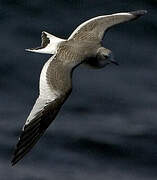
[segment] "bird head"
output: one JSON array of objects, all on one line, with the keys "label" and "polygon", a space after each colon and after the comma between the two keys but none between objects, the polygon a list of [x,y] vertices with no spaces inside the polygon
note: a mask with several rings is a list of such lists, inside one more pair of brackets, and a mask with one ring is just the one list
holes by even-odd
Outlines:
[{"label": "bird head", "polygon": [[98,52],[97,53],[97,57],[99,60],[101,62],[105,65],[111,64],[112,63],[116,65],[120,65],[116,62],[118,61],[115,61],[114,56],[111,50],[104,48],[99,48]]}]

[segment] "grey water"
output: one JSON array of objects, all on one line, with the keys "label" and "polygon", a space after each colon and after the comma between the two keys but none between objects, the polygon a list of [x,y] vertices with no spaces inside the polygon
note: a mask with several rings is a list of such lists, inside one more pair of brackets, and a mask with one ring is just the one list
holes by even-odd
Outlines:
[{"label": "grey water", "polygon": [[[126,1],[120,0],[115,1],[111,0],[83,0],[67,1],[59,0],[55,1],[45,0],[36,0],[32,1],[28,0],[0,0],[0,115],[0,180],[52,180],[56,179],[63,180],[132,180],[157,180],[157,0],[130,0]],[[42,31],[46,31],[62,38],[67,38],[76,27],[81,23],[86,20],[99,15],[136,10],[139,9],[148,9],[148,14],[138,20],[116,26],[108,31],[103,41],[104,46],[110,49],[114,52],[115,58],[119,63],[119,67],[111,65],[99,70],[88,69],[82,65],[75,71],[73,78],[73,91],[70,97],[64,105],[54,122],[29,154],[15,166],[11,167],[10,161],[14,147],[17,142],[22,127],[38,95],[38,84],[40,72],[44,63],[49,59],[50,55],[35,54],[24,51],[24,49],[40,45],[40,36]]]}]

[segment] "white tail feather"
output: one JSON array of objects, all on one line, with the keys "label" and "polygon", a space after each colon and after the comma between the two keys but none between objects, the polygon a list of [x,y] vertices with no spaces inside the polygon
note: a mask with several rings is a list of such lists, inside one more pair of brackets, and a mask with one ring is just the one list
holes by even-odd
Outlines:
[{"label": "white tail feather", "polygon": [[40,47],[28,49],[25,49],[26,51],[39,53],[50,54],[54,54],[56,52],[58,45],[62,42],[66,40],[57,37],[51,34],[44,31],[43,31],[41,36],[42,42]]}]

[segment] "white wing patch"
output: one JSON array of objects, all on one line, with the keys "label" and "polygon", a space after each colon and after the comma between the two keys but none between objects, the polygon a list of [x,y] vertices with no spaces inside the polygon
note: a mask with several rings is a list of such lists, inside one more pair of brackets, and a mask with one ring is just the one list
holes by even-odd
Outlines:
[{"label": "white wing patch", "polygon": [[44,111],[44,109],[48,104],[52,102],[53,101],[46,100],[48,99],[43,99],[39,97],[36,101],[35,105],[34,105],[32,110],[27,119],[24,126],[23,127],[23,132],[26,124],[27,125],[35,119],[38,115],[39,114],[40,114],[43,109]]},{"label": "white wing patch", "polygon": [[52,101],[56,99],[56,98],[60,96],[60,93],[50,87],[47,81],[47,70],[49,66],[49,65],[53,59],[54,57],[53,55],[45,64],[41,72],[40,79],[39,87],[40,91],[40,97],[44,99],[47,99],[48,101]]}]

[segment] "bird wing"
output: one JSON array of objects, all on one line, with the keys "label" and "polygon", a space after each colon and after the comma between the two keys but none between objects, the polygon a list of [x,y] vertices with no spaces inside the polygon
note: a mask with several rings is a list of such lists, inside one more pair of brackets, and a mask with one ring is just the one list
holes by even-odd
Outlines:
[{"label": "bird wing", "polygon": [[108,15],[99,16],[88,20],[89,21],[86,21],[77,27],[70,36],[69,39],[78,40],[95,41],[99,41],[99,42],[103,39],[104,33],[107,29],[117,24],[130,21],[136,19],[141,16],[145,14],[148,11],[142,10],[138,10],[140,11],[129,12],[123,13],[119,13]]},{"label": "bird wing", "polygon": [[19,160],[23,158],[25,154],[29,152],[43,134],[50,124],[55,118],[62,105],[59,101],[61,100],[57,99],[51,102],[47,102],[47,100],[46,99],[42,99],[39,97],[36,102],[25,124],[22,130],[22,132],[18,142],[15,149],[12,161],[12,165],[16,164]]},{"label": "bird wing", "polygon": [[37,100],[36,101],[34,106],[31,112],[26,121],[25,125],[23,126],[22,133],[16,146],[13,157],[12,161],[12,165],[16,164],[19,160],[23,158],[25,154],[29,152],[43,134],[53,120],[54,120],[62,105],[64,103],[71,91],[71,89],[63,95],[58,95],[55,91],[51,90],[50,86],[48,83],[51,77],[51,72],[50,74],[51,69],[49,69],[51,63],[56,56],[54,56],[47,61],[42,70],[40,78],[40,94]]}]

